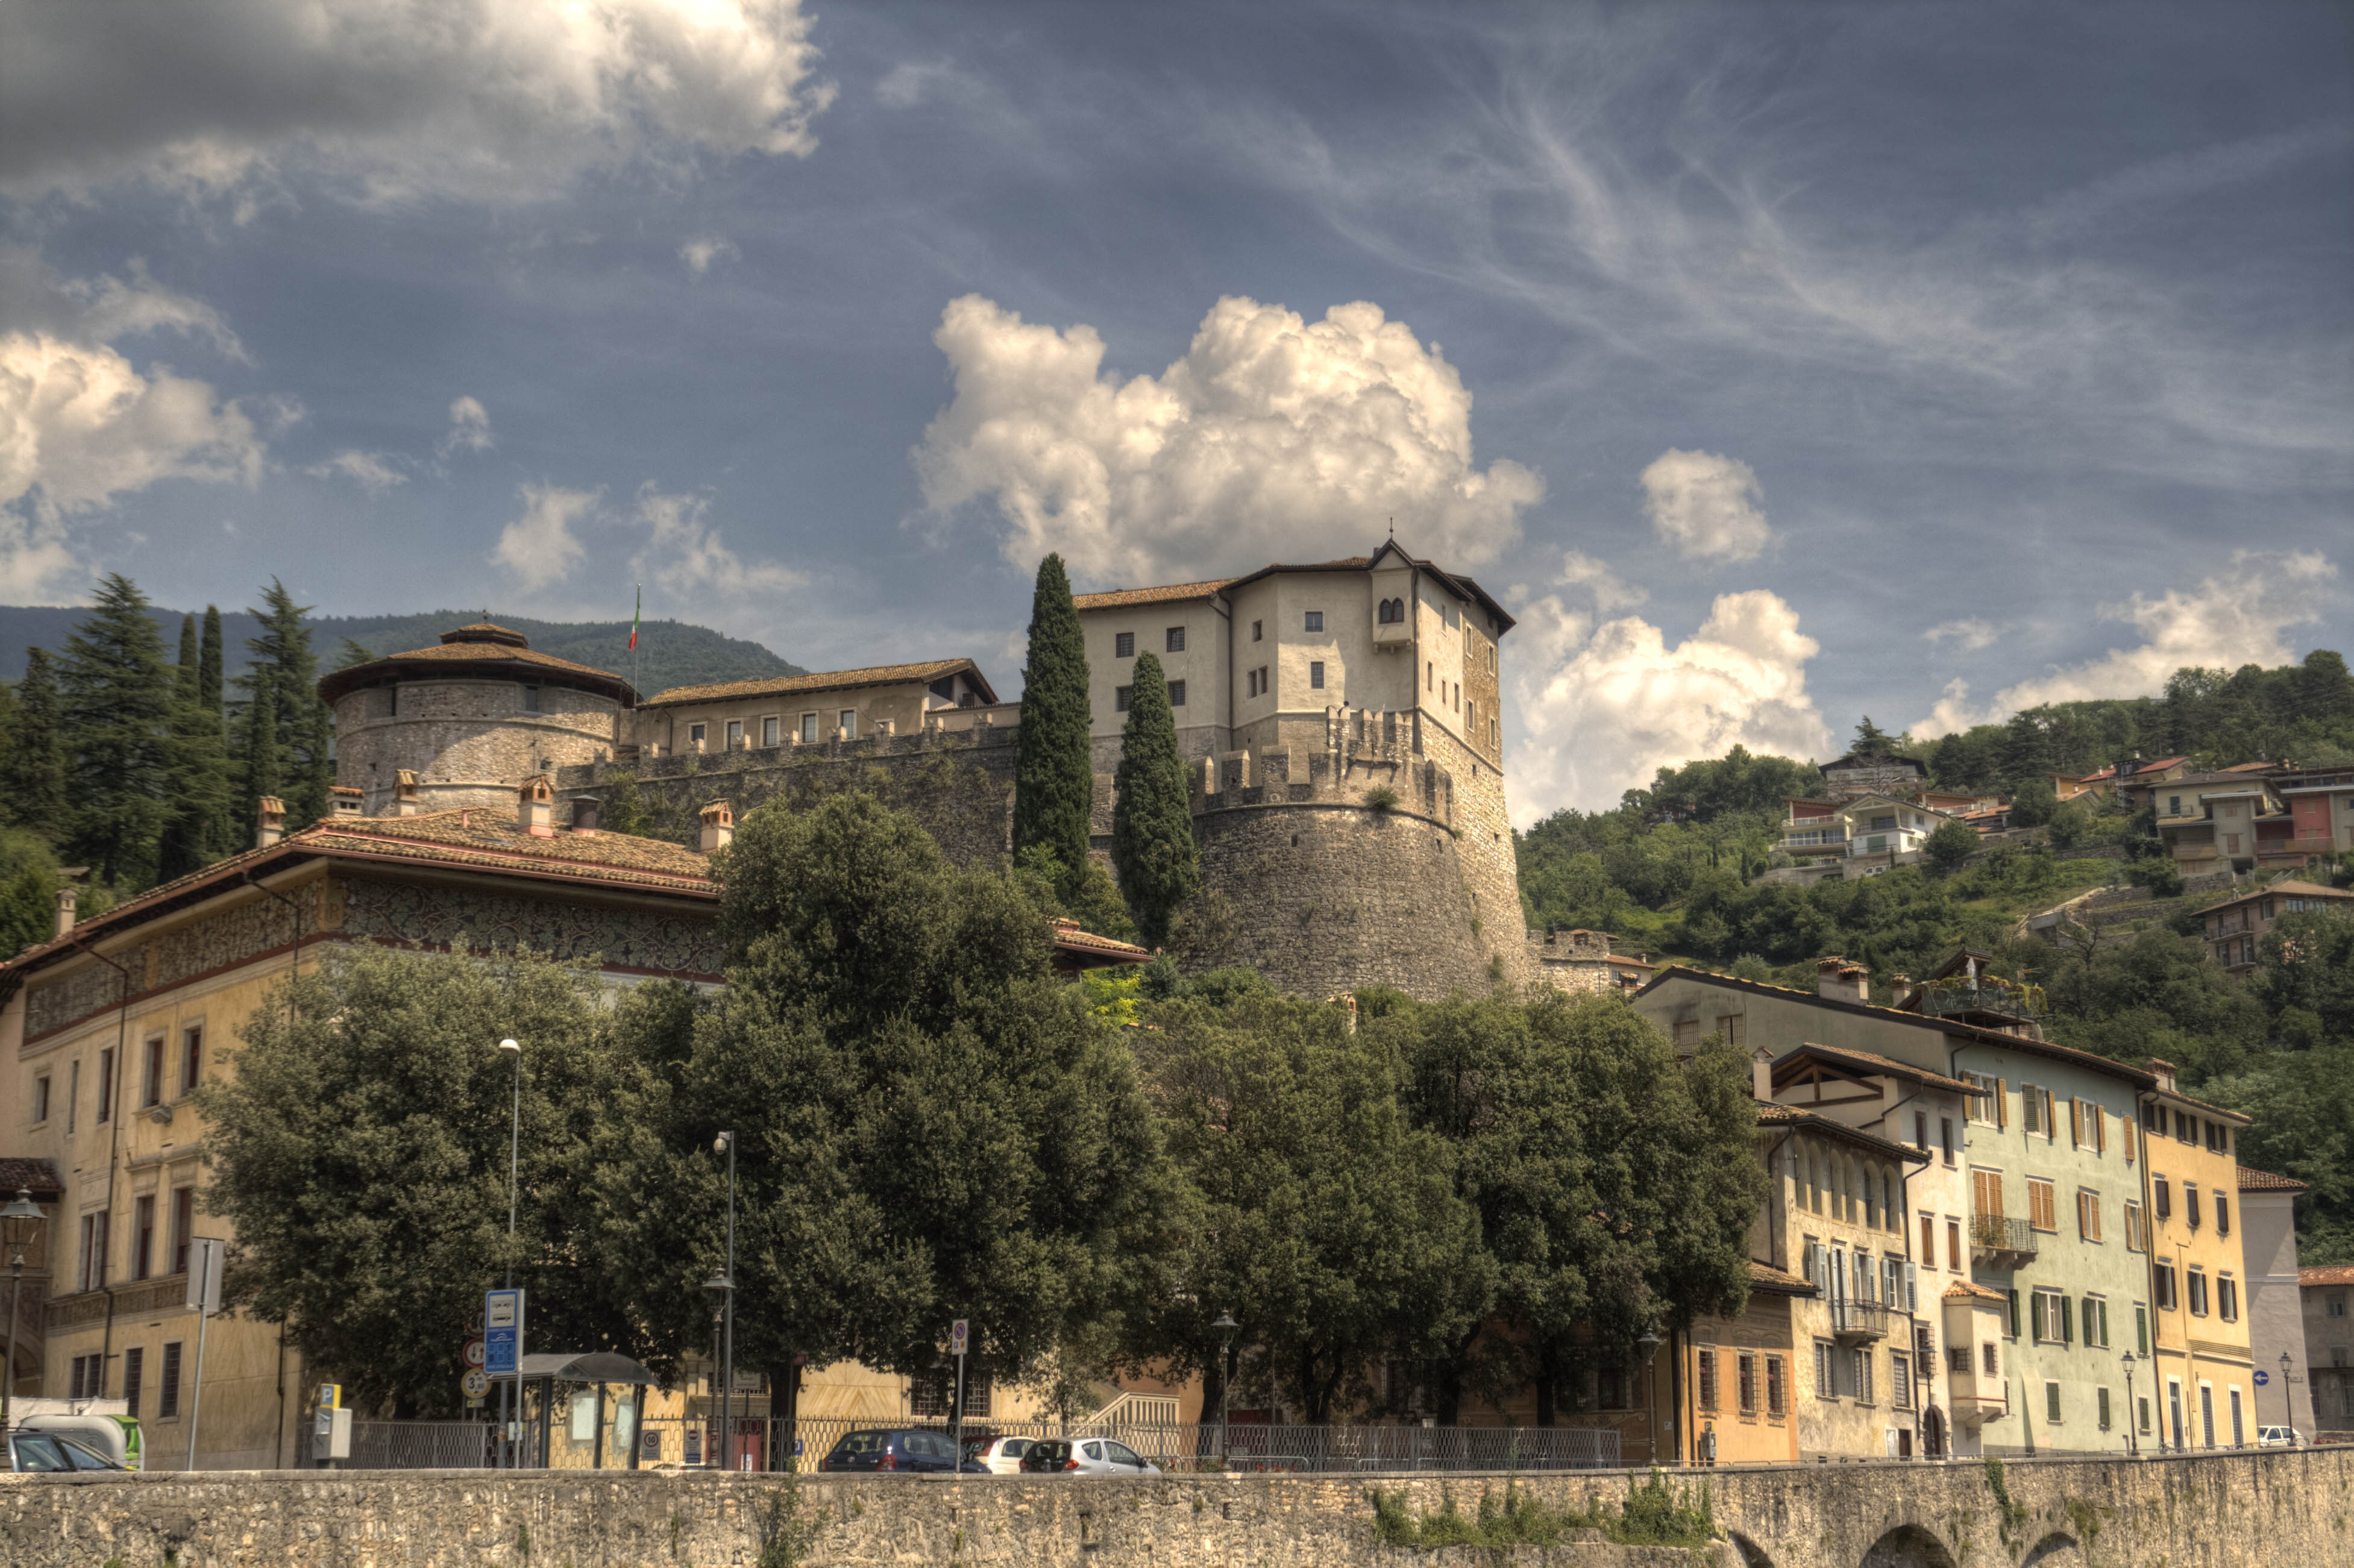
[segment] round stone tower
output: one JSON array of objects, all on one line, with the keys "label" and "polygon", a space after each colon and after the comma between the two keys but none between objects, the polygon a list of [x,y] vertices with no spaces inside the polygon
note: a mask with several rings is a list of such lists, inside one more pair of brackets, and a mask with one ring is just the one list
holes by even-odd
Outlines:
[{"label": "round stone tower", "polygon": [[620,676],[530,650],[523,634],[484,621],[444,632],[438,644],[336,671],[323,677],[317,688],[336,719],[336,784],[363,791],[363,813],[372,816],[474,807],[513,811],[521,781],[561,767],[610,759],[624,710],[634,706],[636,693]]}]

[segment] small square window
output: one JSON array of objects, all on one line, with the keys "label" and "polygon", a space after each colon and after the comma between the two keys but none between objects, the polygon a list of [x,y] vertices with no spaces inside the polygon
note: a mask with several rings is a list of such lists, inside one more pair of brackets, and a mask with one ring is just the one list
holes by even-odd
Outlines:
[{"label": "small square window", "polygon": [[780,718],[777,716],[769,716],[762,719],[762,747],[775,747],[780,743]]},{"label": "small square window", "polygon": [[707,726],[702,723],[690,726],[689,732],[690,744],[699,746],[707,739]]},{"label": "small square window", "polygon": [[522,687],[522,710],[528,713],[538,713],[541,708],[541,687],[534,684],[526,684]]},{"label": "small square window", "polygon": [[1311,610],[1305,612],[1304,630],[1312,633],[1320,633],[1324,630],[1323,613],[1320,610]]},{"label": "small square window", "polygon": [[1167,628],[1165,634],[1165,651],[1173,653],[1184,652],[1186,629],[1182,626]]},{"label": "small square window", "polygon": [[1115,635],[1115,657],[1122,659],[1134,657],[1135,648],[1135,637],[1133,632],[1119,632]]},{"label": "small square window", "polygon": [[1263,640],[1263,622],[1257,620],[1252,621],[1251,641],[1256,642]]},{"label": "small square window", "polygon": [[1325,685],[1325,664],[1321,662],[1311,662],[1309,666],[1310,678],[1309,683],[1311,689],[1323,689]]},{"label": "small square window", "polygon": [[1186,700],[1186,683],[1182,680],[1168,682],[1169,700],[1172,708],[1184,706]]},{"label": "small square window", "polygon": [[1123,713],[1129,711],[1132,704],[1133,685],[1124,685],[1114,688],[1115,712]]},{"label": "small square window", "polygon": [[51,1080],[48,1075],[37,1077],[35,1088],[33,1122],[44,1122],[48,1118]]}]

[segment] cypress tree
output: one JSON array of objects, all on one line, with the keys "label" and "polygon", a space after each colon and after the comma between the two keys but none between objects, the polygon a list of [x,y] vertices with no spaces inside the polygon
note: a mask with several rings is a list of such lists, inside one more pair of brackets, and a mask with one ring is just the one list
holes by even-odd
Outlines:
[{"label": "cypress tree", "polygon": [[198,870],[229,849],[227,822],[230,789],[226,745],[218,712],[206,707],[202,700],[203,661],[195,617],[184,617],[169,745],[172,798],[159,848],[158,878],[165,882]]},{"label": "cypress tree", "polygon": [[281,795],[279,726],[275,699],[275,683],[264,675],[253,683],[252,694],[244,705],[239,747],[245,762],[239,794],[243,811],[239,832],[246,843],[250,844],[260,797]]},{"label": "cypress tree", "polygon": [[1172,915],[1200,886],[1198,852],[1190,820],[1190,790],[1185,766],[1179,750],[1167,684],[1158,657],[1148,652],[1137,658],[1116,781],[1111,857],[1129,911],[1145,946],[1164,946]]},{"label": "cypress tree", "polygon": [[217,718],[225,719],[225,651],[220,615],[216,606],[208,605],[203,620],[198,682],[198,696],[202,705]]},{"label": "cypress tree", "polygon": [[1088,862],[1093,801],[1088,675],[1082,634],[1065,568],[1058,555],[1049,554],[1040,565],[1034,590],[1019,735],[1012,842],[1016,854],[1034,845],[1048,848],[1060,864],[1065,895],[1081,886]]},{"label": "cypress tree", "polygon": [[62,708],[55,668],[49,654],[40,647],[29,647],[25,673],[16,689],[16,707],[11,718],[5,754],[0,756],[0,807],[8,821],[42,834],[53,843],[62,840],[65,786]]},{"label": "cypress tree", "polygon": [[90,864],[98,881],[126,887],[145,885],[154,875],[170,780],[166,746],[176,686],[164,658],[162,640],[144,595],[120,572],[101,577],[92,613],[69,634],[60,673],[64,744],[72,798],[64,814],[68,857]]},{"label": "cypress tree", "polygon": [[255,662],[238,682],[249,692],[249,709],[268,685],[275,726],[274,777],[281,788],[250,792],[243,803],[249,817],[259,793],[280,794],[287,807],[286,828],[291,833],[323,817],[332,779],[332,718],[316,694],[317,663],[305,618],[311,608],[299,606],[275,577],[263,592],[264,608],[249,609],[261,623],[260,635],[247,641]]}]

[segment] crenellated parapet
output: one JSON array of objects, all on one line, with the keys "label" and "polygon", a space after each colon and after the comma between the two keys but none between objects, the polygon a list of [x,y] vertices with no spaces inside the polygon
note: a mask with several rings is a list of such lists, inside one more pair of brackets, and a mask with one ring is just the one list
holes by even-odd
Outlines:
[{"label": "crenellated parapet", "polygon": [[1328,708],[1320,748],[1314,743],[1277,745],[1221,753],[1202,759],[1193,768],[1193,811],[1197,815],[1225,810],[1287,805],[1344,806],[1410,815],[1454,830],[1456,784],[1450,772],[1424,752],[1420,714]]}]

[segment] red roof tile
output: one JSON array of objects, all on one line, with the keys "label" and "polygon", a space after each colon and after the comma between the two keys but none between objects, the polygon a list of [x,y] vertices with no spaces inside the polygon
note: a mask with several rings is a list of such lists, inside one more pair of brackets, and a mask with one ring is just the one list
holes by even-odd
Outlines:
[{"label": "red roof tile", "polygon": [[2309,1185],[2295,1179],[2243,1166],[2238,1167],[2238,1187],[2241,1192],[2298,1192],[2309,1191]]},{"label": "red roof tile", "polygon": [[2300,1287],[2354,1285],[2354,1264],[2300,1267],[2298,1276]]}]

